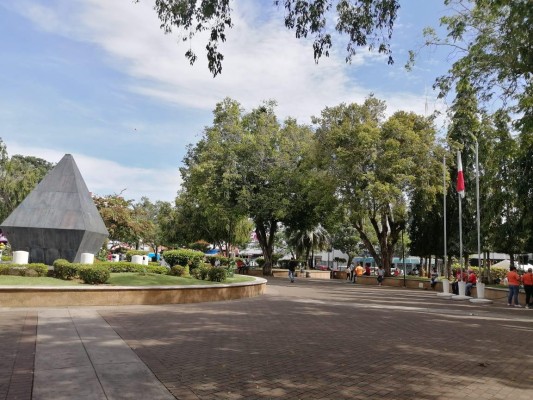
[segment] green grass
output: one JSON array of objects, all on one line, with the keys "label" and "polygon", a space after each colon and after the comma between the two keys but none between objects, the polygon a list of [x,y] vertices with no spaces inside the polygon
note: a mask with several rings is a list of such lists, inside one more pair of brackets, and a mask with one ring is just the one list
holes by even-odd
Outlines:
[{"label": "green grass", "polygon": [[70,281],[62,280],[50,277],[28,277],[5,275],[0,275],[0,286],[16,285],[25,286],[67,286],[78,285],[83,284],[79,281],[75,280]]},{"label": "green grass", "polygon": [[[218,282],[204,281],[195,279],[191,277],[179,277],[167,275],[153,274],[148,274],[144,275],[133,272],[131,273],[112,273],[110,278],[107,284],[117,286],[169,286],[178,285],[182,286],[187,285],[205,285],[218,284]],[[28,277],[0,275],[0,286],[14,285],[27,286],[59,286],[82,285],[84,284],[77,280],[67,281],[49,277]],[[252,281],[253,277],[238,276],[227,279],[224,283],[235,283],[248,281]]]}]

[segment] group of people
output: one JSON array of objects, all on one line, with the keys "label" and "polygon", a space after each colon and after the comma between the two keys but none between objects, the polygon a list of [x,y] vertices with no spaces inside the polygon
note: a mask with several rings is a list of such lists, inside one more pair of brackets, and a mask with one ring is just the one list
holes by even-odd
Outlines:
[{"label": "group of people", "polygon": [[[356,266],[353,262],[347,269],[347,280],[353,283],[357,283],[358,278],[365,276],[371,276],[371,268],[370,263],[366,263],[365,267],[363,267],[362,262],[358,262]],[[376,272],[378,285],[381,286],[385,275],[385,271],[383,267],[379,267]]]},{"label": "group of people", "polygon": [[[451,285],[453,294],[459,295],[459,282],[466,282],[465,291],[465,296],[471,296],[471,292],[472,288],[476,286],[477,282],[477,276],[471,268],[467,270],[457,270],[454,276],[454,280]],[[432,276],[432,287],[434,287],[433,280],[433,273]]]}]

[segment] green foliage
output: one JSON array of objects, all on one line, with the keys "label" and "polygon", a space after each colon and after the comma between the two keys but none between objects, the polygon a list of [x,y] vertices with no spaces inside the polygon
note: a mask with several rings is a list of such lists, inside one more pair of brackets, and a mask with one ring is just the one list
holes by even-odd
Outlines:
[{"label": "green foliage", "polygon": [[140,255],[144,256],[148,254],[149,253],[148,251],[138,250],[128,250],[125,255],[127,261],[131,262],[133,256],[136,255]]},{"label": "green foliage", "polygon": [[170,271],[170,274],[176,276],[190,276],[190,273],[189,266],[186,266],[176,265],[172,267]]},{"label": "green foliage", "polygon": [[165,262],[171,266],[180,265],[185,266],[189,266],[193,269],[200,265],[200,264],[204,259],[204,253],[198,251],[186,249],[181,249],[177,250],[170,250],[164,252],[164,258]]},{"label": "green foliage", "polygon": [[221,266],[222,265],[228,265],[229,263],[229,258],[224,256],[218,255],[208,255],[206,256],[205,257],[206,261],[210,263],[211,265],[215,265],[216,261],[218,260]]},{"label": "green foliage", "polygon": [[78,276],[78,271],[80,264],[71,263],[67,260],[63,259],[58,259],[53,262],[54,271],[53,273],[54,277],[64,280],[68,280],[73,279]]},{"label": "green foliage", "polygon": [[203,263],[193,270],[192,273],[193,277],[200,280],[206,280],[209,274],[209,271],[214,268],[211,264],[205,263]]},{"label": "green foliage", "polygon": [[27,196],[53,167],[54,165],[42,159],[30,156],[15,155],[9,159],[6,147],[0,137],[0,222],[5,220],[11,213]]},{"label": "green foliage", "polygon": [[137,243],[142,237],[144,232],[150,229],[142,213],[134,208],[133,200],[126,200],[119,195],[109,195],[104,197],[93,196],[93,200],[100,214],[109,233],[109,240],[123,242],[133,244]]},{"label": "green foliage", "polygon": [[[360,46],[387,55],[389,64],[393,63],[390,41],[394,24],[400,4],[399,0],[361,0],[355,1],[337,0],[315,1],[287,0],[274,0],[274,6],[279,7],[281,3],[285,10],[284,22],[287,29],[294,30],[296,38],[314,37],[312,46],[315,63],[323,56],[328,57],[334,38],[339,36],[348,42],[346,49],[346,62],[350,62]],[[215,76],[221,73],[224,56],[219,50],[220,44],[227,40],[226,30],[233,27],[231,2],[227,0],[205,0],[201,2],[189,1],[157,0],[154,7],[161,22],[160,26],[166,34],[175,31],[188,33],[183,36],[183,41],[192,41],[196,34],[208,31],[206,48],[209,71]],[[192,66],[198,59],[195,52],[190,45],[185,55]],[[336,11],[333,16],[328,16],[332,10]]]},{"label": "green foliage", "polygon": [[209,281],[218,282],[222,282],[226,280],[227,278],[228,272],[226,268],[216,267],[212,267],[214,268],[209,269],[208,274],[207,273]]},{"label": "green foliage", "polygon": [[210,244],[204,240],[199,240],[197,241],[189,244],[188,247],[193,250],[200,251],[204,253],[208,251],[210,247]]},{"label": "green foliage", "polygon": [[258,265],[260,268],[264,268],[263,267],[265,263],[265,259],[263,257],[259,257],[255,259],[255,261]]},{"label": "green foliage", "polygon": [[80,278],[84,283],[89,284],[103,284],[107,282],[110,277],[110,272],[108,268],[99,266],[95,266],[83,265],[78,270],[78,274]]},{"label": "green foliage", "polygon": [[17,276],[38,277],[42,277],[47,275],[48,271],[48,267],[44,264],[39,263],[25,264],[21,264],[5,263],[0,265],[0,275],[13,275]]},{"label": "green foliage", "polygon": [[[344,104],[323,110],[320,118],[315,118],[313,123],[318,124],[316,146],[318,168],[327,171],[330,181],[335,183],[330,192],[322,191],[321,196],[335,198],[344,214],[343,219],[356,229],[364,245],[377,262],[389,273],[395,246],[408,219],[409,206],[426,208],[433,203],[441,188],[441,164],[435,155],[437,151],[435,128],[430,119],[411,113],[400,111],[385,120],[385,103],[371,96],[362,104]],[[417,192],[420,204],[412,204]],[[374,237],[378,243],[371,242]]]}]

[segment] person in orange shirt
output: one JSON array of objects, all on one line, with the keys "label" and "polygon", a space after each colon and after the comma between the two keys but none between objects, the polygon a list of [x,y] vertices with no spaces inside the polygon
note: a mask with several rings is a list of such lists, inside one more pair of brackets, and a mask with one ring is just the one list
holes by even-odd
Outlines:
[{"label": "person in orange shirt", "polygon": [[364,269],[361,263],[358,263],[357,267],[355,269],[355,276],[354,283],[357,283],[357,279],[360,277],[362,277],[364,273]]},{"label": "person in orange shirt", "polygon": [[526,308],[530,308],[533,307],[533,302],[532,304],[531,300],[533,296],[533,269],[529,268],[527,272],[522,276],[522,280],[524,287],[526,295]]},{"label": "person in orange shirt", "polygon": [[514,307],[521,307],[518,301],[519,288],[521,280],[521,278],[516,271],[516,267],[511,265],[510,270],[507,274],[508,285],[509,289],[508,300],[508,306],[512,306],[512,304],[514,299]]}]

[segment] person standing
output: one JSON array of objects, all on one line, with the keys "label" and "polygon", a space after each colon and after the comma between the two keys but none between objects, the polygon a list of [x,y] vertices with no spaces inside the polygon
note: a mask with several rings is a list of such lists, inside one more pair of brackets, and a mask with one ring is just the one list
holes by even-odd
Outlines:
[{"label": "person standing", "polygon": [[431,288],[434,290],[437,283],[438,277],[438,273],[436,268],[434,268],[432,269],[431,278]]},{"label": "person standing", "polygon": [[365,273],[363,273],[367,276],[370,276],[371,274],[371,270],[370,263],[366,263],[365,268]]},{"label": "person standing", "polygon": [[382,286],[382,283],[384,279],[385,273],[385,271],[382,266],[379,266],[377,272],[377,276],[378,286]]},{"label": "person standing", "polygon": [[291,283],[294,283],[295,279],[295,271],[298,263],[297,262],[293,257],[289,262],[288,267],[289,270],[288,275]]},{"label": "person standing", "polygon": [[511,266],[509,271],[507,274],[508,286],[509,290],[508,299],[508,306],[512,306],[514,300],[514,307],[521,307],[518,300],[519,288],[521,279],[516,270],[516,266]]},{"label": "person standing", "polygon": [[352,262],[349,267],[348,272],[348,278],[350,282],[354,282],[354,271],[355,267],[353,263],[354,262]]},{"label": "person standing", "polygon": [[527,272],[522,276],[522,281],[526,295],[526,305],[525,307],[529,309],[529,308],[533,307],[533,301],[532,303],[533,293],[533,269],[529,268]]}]

